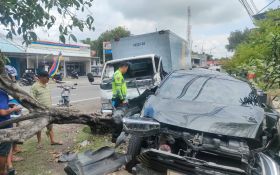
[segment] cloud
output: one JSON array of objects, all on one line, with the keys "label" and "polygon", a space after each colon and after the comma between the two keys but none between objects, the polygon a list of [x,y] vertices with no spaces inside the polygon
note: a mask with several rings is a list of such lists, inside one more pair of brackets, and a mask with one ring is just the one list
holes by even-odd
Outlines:
[{"label": "cloud", "polygon": [[124,15],[125,18],[132,19],[141,19],[157,21],[164,19],[182,19],[186,20],[187,12],[187,7],[191,5],[192,11],[193,24],[215,24],[235,20],[239,17],[245,16],[245,11],[240,10],[240,3],[236,0],[228,0],[224,1],[216,0],[194,0],[190,1],[182,0],[171,0],[173,1],[165,0],[158,0],[154,1],[146,0],[139,0],[135,1],[127,0],[119,0],[115,1],[111,1],[110,5],[117,11],[121,11]]},{"label": "cloud", "polygon": [[[192,41],[201,48],[203,42],[206,53],[215,46],[215,48],[210,51],[217,57],[229,55],[233,53],[228,53],[225,48],[227,42],[227,38],[232,30],[241,30],[247,27],[253,27],[252,23],[246,11],[238,0],[153,0],[95,0],[91,8],[85,10],[85,13],[75,12],[79,18],[85,18],[88,13],[93,14],[94,20],[95,32],[86,30],[82,32],[77,29],[72,31],[77,37],[79,41],[86,38],[96,39],[103,32],[114,28],[118,26],[123,26],[132,32],[132,34],[140,34],[152,32],[158,30],[169,29],[181,37],[186,38],[187,18],[187,7],[190,6],[192,12],[191,16],[192,32]],[[58,41],[59,37],[58,26],[62,19],[58,17],[58,21],[53,28],[47,31],[47,30],[40,28],[36,30],[40,39],[47,40]],[[268,3],[268,0],[254,0],[259,10]]]}]

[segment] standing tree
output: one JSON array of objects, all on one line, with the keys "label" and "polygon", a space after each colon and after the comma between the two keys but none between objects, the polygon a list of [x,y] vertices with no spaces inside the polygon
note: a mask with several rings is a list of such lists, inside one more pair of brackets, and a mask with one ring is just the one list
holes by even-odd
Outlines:
[{"label": "standing tree", "polygon": [[[7,31],[7,37],[11,38],[15,35],[22,35],[25,43],[29,44],[33,41],[37,41],[37,36],[33,29],[40,27],[48,29],[54,27],[56,22],[59,25],[58,30],[60,34],[59,39],[61,42],[65,43],[65,37],[67,36],[73,40],[73,41],[77,42],[76,36],[71,33],[71,29],[77,28],[82,31],[86,28],[90,30],[94,30],[93,23],[94,20],[90,13],[85,13],[85,10],[89,11],[89,9],[92,5],[93,0],[36,0],[38,1],[30,0],[0,0],[0,25],[4,25]],[[86,16],[83,18],[77,14],[80,10]],[[63,20],[56,20],[60,18]]]},{"label": "standing tree", "polygon": [[92,50],[96,50],[97,52],[97,56],[102,57],[103,57],[103,42],[106,41],[110,41],[114,39],[118,39],[124,37],[130,36],[131,34],[131,32],[123,27],[120,26],[115,28],[114,29],[103,32],[98,38],[97,40],[92,40],[89,38],[85,39],[87,40],[83,40],[81,41],[85,44],[90,44]]},{"label": "standing tree", "polygon": [[266,90],[273,89],[280,89],[280,29],[280,10],[275,10],[270,12],[269,12],[264,20],[256,21],[257,27],[251,31],[247,41],[240,44],[236,47],[235,53],[232,59],[225,63],[224,68],[237,73],[241,71],[251,71],[255,73],[257,78],[255,79],[255,83],[260,87]]},{"label": "standing tree", "polygon": [[235,50],[238,45],[246,41],[248,38],[250,31],[250,30],[246,28],[244,31],[241,31],[237,30],[233,32],[231,32],[229,38],[228,36],[228,40],[229,44],[225,46],[227,50],[231,52]]}]

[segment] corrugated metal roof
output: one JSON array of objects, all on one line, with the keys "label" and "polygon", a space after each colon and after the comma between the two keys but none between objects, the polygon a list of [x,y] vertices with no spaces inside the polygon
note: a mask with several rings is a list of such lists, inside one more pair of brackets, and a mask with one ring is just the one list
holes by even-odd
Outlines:
[{"label": "corrugated metal roof", "polygon": [[2,36],[0,36],[0,48],[1,52],[17,53],[24,53],[25,51],[23,47]]}]

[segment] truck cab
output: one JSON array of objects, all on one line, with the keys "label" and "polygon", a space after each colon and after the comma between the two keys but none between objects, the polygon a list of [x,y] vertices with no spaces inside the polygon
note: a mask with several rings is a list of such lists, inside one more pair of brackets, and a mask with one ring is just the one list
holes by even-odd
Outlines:
[{"label": "truck cab", "polygon": [[161,60],[159,56],[152,54],[148,55],[144,55],[133,57],[118,59],[106,62],[103,69],[101,76],[101,82],[100,86],[101,94],[102,106],[101,113],[112,113],[113,108],[111,104],[112,94],[112,81],[114,73],[119,67],[121,62],[126,62],[129,64],[129,68],[127,72],[124,76],[124,78],[127,84],[127,98],[128,100],[136,97],[143,93],[146,89],[154,86],[159,84],[161,80],[166,74],[163,70]]}]

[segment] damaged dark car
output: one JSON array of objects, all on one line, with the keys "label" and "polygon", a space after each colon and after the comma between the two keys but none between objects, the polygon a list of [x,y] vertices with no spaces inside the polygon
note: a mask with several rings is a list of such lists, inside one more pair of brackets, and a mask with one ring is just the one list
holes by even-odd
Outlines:
[{"label": "damaged dark car", "polygon": [[136,174],[186,174],[190,175],[203,174],[238,175],[242,174],[259,175],[279,175],[278,159],[279,153],[278,113],[266,105],[263,96],[257,93],[258,92],[246,82],[219,72],[200,69],[195,69],[187,71],[176,71],[167,76],[152,96],[151,94],[145,103],[141,113],[123,119],[123,131],[130,136],[127,154],[134,158],[125,167]]}]

